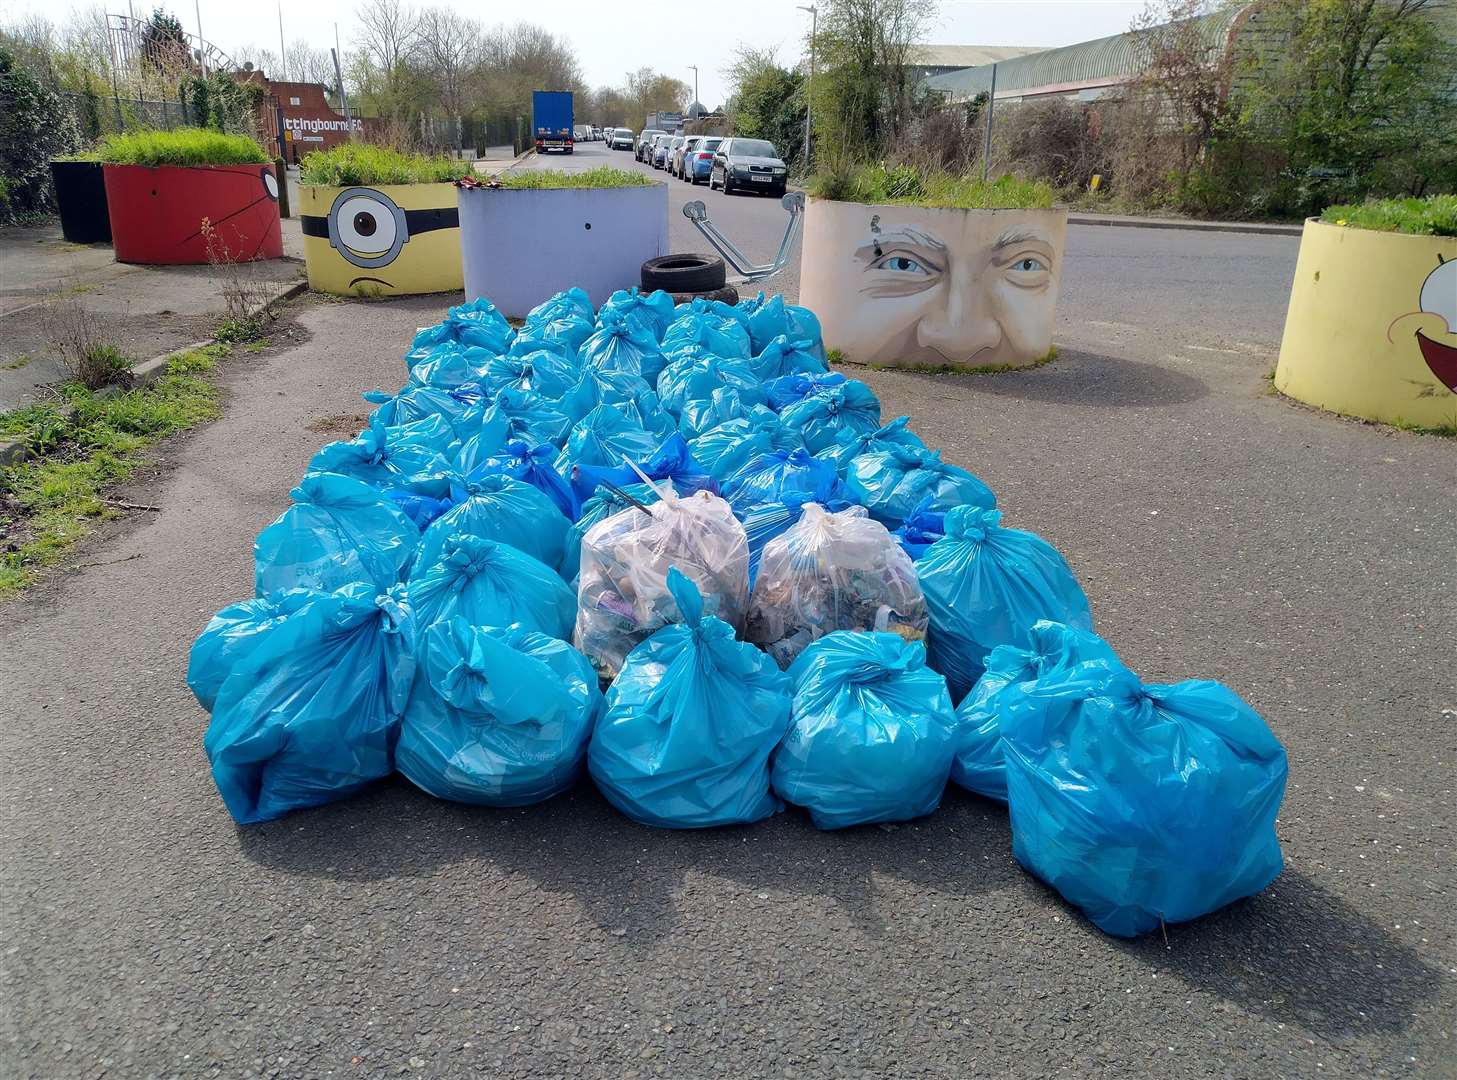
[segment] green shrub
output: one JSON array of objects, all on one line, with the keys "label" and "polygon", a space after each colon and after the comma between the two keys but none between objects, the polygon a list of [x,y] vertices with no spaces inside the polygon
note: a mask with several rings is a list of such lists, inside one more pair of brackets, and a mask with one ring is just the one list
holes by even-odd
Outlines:
[{"label": "green shrub", "polygon": [[509,189],[571,189],[643,187],[652,185],[656,181],[645,173],[631,172],[609,166],[600,166],[585,171],[535,170],[508,171],[497,178],[501,187]]},{"label": "green shrub", "polygon": [[1436,195],[1425,198],[1390,199],[1351,205],[1328,206],[1321,215],[1323,221],[1348,227],[1423,235],[1457,236],[1457,195]]},{"label": "green shrub", "polygon": [[230,165],[234,164],[267,163],[269,159],[257,142],[248,136],[225,134],[219,131],[194,128],[185,128],[169,131],[144,130],[105,136],[97,148],[100,159],[106,163],[149,166]]},{"label": "green shrub", "polygon": [[74,149],[79,140],[75,125],[59,96],[44,79],[31,70],[6,48],[0,48],[0,173],[0,224],[32,220],[50,213],[54,203],[48,159]]},{"label": "green shrub", "polygon": [[316,151],[304,157],[300,165],[300,183],[333,187],[451,182],[461,176],[470,167],[448,157],[408,154],[386,147],[362,143],[345,143],[327,150]]},{"label": "green shrub", "polygon": [[808,190],[811,195],[827,200],[964,209],[1026,209],[1051,207],[1055,192],[1047,182],[1026,180],[1008,175],[986,183],[975,177],[920,170],[912,165],[871,165],[827,167],[809,179]]}]

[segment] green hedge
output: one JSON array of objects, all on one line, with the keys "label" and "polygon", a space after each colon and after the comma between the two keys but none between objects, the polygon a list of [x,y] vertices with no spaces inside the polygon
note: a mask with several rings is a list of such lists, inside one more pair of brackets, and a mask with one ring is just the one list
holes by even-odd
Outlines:
[{"label": "green hedge", "polygon": [[1435,195],[1422,199],[1415,198],[1374,201],[1360,204],[1330,206],[1322,214],[1322,221],[1348,227],[1422,235],[1457,236],[1457,195]]},{"label": "green hedge", "polygon": [[169,131],[146,130],[109,135],[102,139],[97,149],[97,155],[104,163],[149,166],[170,166],[219,165],[266,163],[270,160],[258,143],[250,137],[197,128],[183,128]]},{"label": "green hedge", "polygon": [[300,165],[300,184],[339,187],[358,185],[386,185],[451,182],[469,171],[470,165],[447,157],[407,154],[382,146],[360,143],[345,143],[327,150],[316,151],[304,157]]},{"label": "green hedge", "polygon": [[1053,205],[1054,190],[1047,182],[1026,180],[1008,175],[986,183],[975,177],[924,171],[909,165],[890,167],[878,164],[823,170],[810,178],[806,188],[813,197],[836,201],[965,209],[1025,209],[1048,208]]}]

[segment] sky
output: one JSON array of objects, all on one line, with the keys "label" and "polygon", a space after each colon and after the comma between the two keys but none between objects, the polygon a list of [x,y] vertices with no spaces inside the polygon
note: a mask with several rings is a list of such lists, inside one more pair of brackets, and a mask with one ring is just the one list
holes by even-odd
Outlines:
[{"label": "sky", "polygon": [[[699,99],[710,108],[722,103],[727,93],[723,70],[731,63],[737,44],[777,48],[781,63],[797,61],[810,16],[796,8],[799,0],[735,0],[710,4],[702,0],[538,0],[519,4],[464,0],[430,0],[488,24],[523,21],[535,23],[571,40],[589,85],[622,85],[627,72],[647,65],[693,85],[692,65],[698,65]],[[1057,46],[1122,32],[1145,5],[1144,0],[942,0],[927,41],[938,44]],[[278,51],[277,0],[161,0],[195,34],[200,10],[203,36],[227,52],[248,43]],[[284,36],[288,42],[302,37],[321,49],[333,45],[335,22],[346,48],[352,36],[354,0],[283,0]],[[55,0],[0,0],[0,22],[35,12],[63,22]],[[126,0],[103,0],[107,11],[127,12]],[[156,0],[132,0],[139,16],[151,8]]]}]

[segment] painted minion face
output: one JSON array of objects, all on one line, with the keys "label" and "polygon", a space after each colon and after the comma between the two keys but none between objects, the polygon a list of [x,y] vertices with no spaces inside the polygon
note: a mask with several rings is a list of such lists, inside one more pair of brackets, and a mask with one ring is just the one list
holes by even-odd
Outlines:
[{"label": "painted minion face", "polygon": [[407,187],[392,187],[390,192],[370,187],[349,187],[337,192],[325,216],[302,216],[304,236],[327,241],[328,254],[321,243],[312,248],[306,241],[306,253],[312,287],[332,292],[424,293],[462,288],[458,234],[459,220],[457,208],[427,205],[442,201],[442,193],[433,189],[450,185],[420,185]]}]

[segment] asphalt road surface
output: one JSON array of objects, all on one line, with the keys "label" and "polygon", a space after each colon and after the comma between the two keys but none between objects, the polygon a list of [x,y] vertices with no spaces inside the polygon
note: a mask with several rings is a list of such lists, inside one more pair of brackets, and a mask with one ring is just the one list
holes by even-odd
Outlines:
[{"label": "asphalt road surface", "polygon": [[[504,813],[445,804],[393,780],[346,802],[244,830],[232,825],[213,789],[200,743],[206,719],[182,683],[188,645],[214,610],[252,590],[251,538],[280,512],[313,450],[362,424],[361,388],[398,386],[412,329],[441,317],[443,300],[304,304],[297,343],[229,361],[227,415],[169,449],[168,467],[128,496],[162,508],[86,547],[78,563],[0,619],[0,994],[0,1076],[564,1077],[1442,1077],[1454,1075],[1457,702],[1451,656],[1457,633],[1457,449],[1451,442],[1348,423],[1290,405],[1265,390],[1294,244],[1261,238],[1101,229],[1070,243],[1060,359],[1036,371],[973,378],[855,370],[929,441],[992,485],[1011,525],[1035,528],[1065,552],[1090,595],[1098,628],[1148,682],[1200,675],[1225,680],[1265,715],[1290,752],[1291,778],[1279,826],[1288,868],[1270,889],[1213,916],[1129,943],[1100,934],[1013,860],[1005,810],[952,788],[936,815],[901,827],[818,833],[795,811],[746,828],[684,834],[637,827],[611,810],[588,783],[547,804]],[[755,201],[712,194],[713,213],[752,215]]]}]

